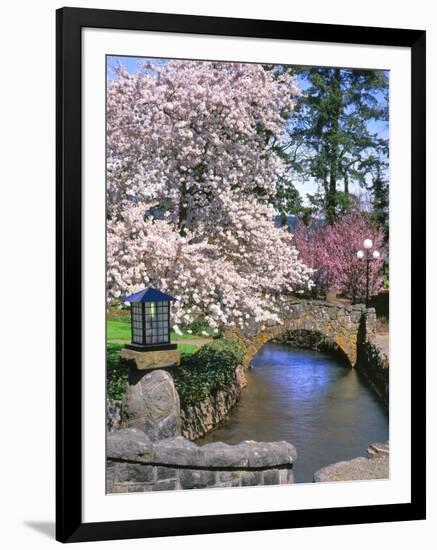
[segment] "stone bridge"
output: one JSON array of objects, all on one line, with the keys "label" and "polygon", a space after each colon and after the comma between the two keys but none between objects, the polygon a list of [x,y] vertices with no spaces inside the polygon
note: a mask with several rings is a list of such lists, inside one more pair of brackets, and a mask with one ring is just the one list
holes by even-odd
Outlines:
[{"label": "stone bridge", "polygon": [[357,350],[360,343],[364,343],[376,333],[376,314],[373,308],[366,309],[365,305],[338,305],[316,300],[295,300],[284,303],[282,313],[282,323],[265,326],[254,325],[243,333],[237,330],[231,331],[226,335],[236,337],[242,342],[246,349],[245,367],[247,366],[259,350],[266,342],[280,338],[289,332],[302,331],[320,335],[335,348],[340,350],[348,360],[351,366],[355,366],[357,362]]}]

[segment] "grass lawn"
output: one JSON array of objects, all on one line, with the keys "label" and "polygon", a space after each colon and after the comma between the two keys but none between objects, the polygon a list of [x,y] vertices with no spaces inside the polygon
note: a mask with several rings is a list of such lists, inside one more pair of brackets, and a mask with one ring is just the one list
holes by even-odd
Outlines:
[{"label": "grass lawn", "polygon": [[107,340],[130,340],[131,336],[131,326],[130,319],[127,323],[125,320],[112,319],[108,318],[107,323]]},{"label": "grass lawn", "polygon": [[[123,341],[130,341],[131,337],[131,325],[130,314],[126,315],[118,315],[114,317],[110,315],[107,320],[107,340],[110,341],[118,340]],[[171,340],[177,340],[179,341],[184,340],[197,339],[200,337],[193,334],[189,334],[185,333],[181,335],[177,335],[175,332],[171,332]],[[178,348],[182,350],[181,343]]]},{"label": "grass lawn", "polygon": [[[115,318],[109,316],[107,322],[108,358],[108,363],[118,363],[118,359],[119,353],[123,345],[121,342],[125,341],[128,342],[131,338],[131,326],[130,315],[120,315]],[[199,346],[194,344],[189,343],[190,339],[198,339],[197,335],[184,334],[180,336],[173,332],[171,332],[171,341],[178,340],[178,349],[182,354],[189,355],[195,352]],[[187,340],[187,343],[180,343],[181,340]]]}]

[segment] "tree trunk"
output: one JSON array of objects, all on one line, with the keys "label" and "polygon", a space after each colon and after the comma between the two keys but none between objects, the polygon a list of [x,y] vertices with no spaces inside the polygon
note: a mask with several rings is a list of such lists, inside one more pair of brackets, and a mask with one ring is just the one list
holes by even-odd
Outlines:
[{"label": "tree trunk", "polygon": [[187,183],[183,182],[180,191],[178,221],[178,229],[181,236],[184,237],[186,233],[186,227],[185,227],[187,216],[187,206],[186,208],[187,192],[186,184]]},{"label": "tree trunk", "polygon": [[337,185],[339,156],[339,138],[338,134],[339,130],[342,107],[341,86],[341,76],[340,69],[337,68],[333,70],[332,81],[332,107],[329,115],[331,119],[331,126],[329,138],[330,175],[328,196],[326,198],[326,212],[328,223],[333,224],[336,219],[337,196],[336,198]]}]

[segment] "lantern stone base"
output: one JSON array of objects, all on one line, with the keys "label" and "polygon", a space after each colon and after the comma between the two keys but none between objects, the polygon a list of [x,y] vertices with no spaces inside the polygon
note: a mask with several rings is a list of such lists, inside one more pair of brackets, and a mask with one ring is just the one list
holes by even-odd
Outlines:
[{"label": "lantern stone base", "polygon": [[139,370],[143,370],[158,369],[176,366],[180,365],[180,353],[177,349],[157,350],[139,351],[127,348],[123,348],[120,355],[120,360],[123,365],[137,368]]}]

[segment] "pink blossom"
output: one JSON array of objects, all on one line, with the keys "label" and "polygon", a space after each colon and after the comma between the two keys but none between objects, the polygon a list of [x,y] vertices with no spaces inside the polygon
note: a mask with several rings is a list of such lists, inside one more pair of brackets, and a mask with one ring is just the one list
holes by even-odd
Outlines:
[{"label": "pink blossom", "polygon": [[365,213],[353,212],[341,218],[337,223],[330,225],[313,225],[309,227],[298,221],[295,234],[294,243],[299,251],[302,259],[306,264],[316,270],[313,277],[316,284],[326,288],[331,287],[342,292],[354,302],[363,301],[365,297],[366,287],[366,269],[365,260],[357,258],[357,250],[363,250],[363,241],[369,237],[373,242],[373,250],[379,250],[380,258],[371,260],[369,266],[369,287],[370,295],[377,294],[382,288],[383,279],[380,272],[384,261],[384,255],[381,250],[383,246],[383,229],[372,226]]}]

